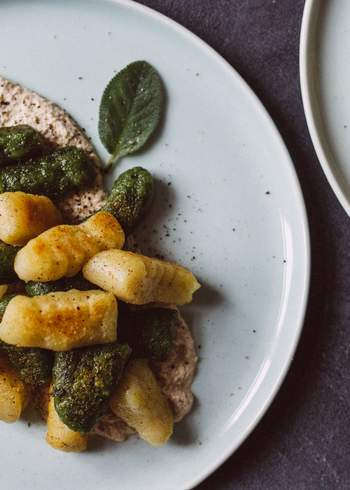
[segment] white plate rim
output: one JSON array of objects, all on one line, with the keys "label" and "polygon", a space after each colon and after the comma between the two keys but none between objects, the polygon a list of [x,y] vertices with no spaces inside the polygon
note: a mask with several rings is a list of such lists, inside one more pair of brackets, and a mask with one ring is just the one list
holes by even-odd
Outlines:
[{"label": "white plate rim", "polygon": [[257,110],[266,121],[267,124],[284,149],[286,158],[289,162],[290,177],[298,198],[301,205],[302,219],[301,227],[302,227],[305,239],[304,259],[305,263],[305,276],[304,289],[298,316],[295,320],[296,327],[293,345],[290,346],[290,354],[281,369],[269,394],[261,405],[261,406],[246,428],[236,440],[216,457],[203,473],[197,476],[187,483],[185,489],[190,489],[198,485],[223,464],[247,438],[257,425],[264,415],[278,392],[285,378],[293,359],[301,334],[305,317],[309,294],[311,266],[310,235],[307,214],[303,195],[293,162],[281,135],[271,117],[263,104],[247,83],[235,69],[217,52],[203,40],[186,28],[177,22],[145,5],[140,4],[133,0],[108,0],[109,2],[126,6],[137,10],[141,13],[150,16],[176,30],[203,49],[212,57],[234,78],[239,82],[242,88],[253,102]]},{"label": "white plate rim", "polygon": [[319,7],[318,0],[306,0],[303,13],[300,40],[299,58],[300,78],[300,82],[303,105],[309,133],[316,153],[324,173],[335,195],[349,217],[350,215],[350,199],[343,190],[333,169],[331,153],[327,150],[327,143],[325,139],[322,135],[321,124],[318,120],[316,106],[317,102],[312,90],[312,83],[313,79],[312,75],[313,69],[312,50],[311,45],[313,41],[313,31],[315,20],[315,10]]},{"label": "white plate rim", "polygon": [[[295,325],[292,342],[283,351],[287,356],[282,360],[274,358],[269,370],[274,372],[265,393],[260,395],[258,408],[250,409],[249,420],[244,429],[240,430],[239,436],[232,439],[232,443],[226,445],[206,467],[204,471],[200,470],[190,479],[184,482],[183,490],[188,490],[199,484],[212,473],[240,446],[253,430],[266,412],[276,395],[288,371],[300,338],[304,321],[307,305],[309,292],[311,263],[310,254],[310,241],[309,228],[305,205],[299,181],[291,158],[284,142],[271,117],[259,99],[245,81],[227,61],[205,42],[186,28],[164,15],[148,7],[131,0],[106,0],[110,3],[128,8],[137,11],[141,14],[152,18],[182,35],[205,52],[217,63],[221,66],[224,71],[236,81],[253,105],[256,111],[271,132],[271,136],[284,154],[285,166],[288,173],[288,179],[293,190],[294,201],[300,218],[299,225],[302,232],[301,239],[303,243],[302,257],[301,261],[304,265],[304,269],[300,268],[300,281],[302,292],[294,320]],[[275,349],[276,354],[281,346],[278,342]]]}]

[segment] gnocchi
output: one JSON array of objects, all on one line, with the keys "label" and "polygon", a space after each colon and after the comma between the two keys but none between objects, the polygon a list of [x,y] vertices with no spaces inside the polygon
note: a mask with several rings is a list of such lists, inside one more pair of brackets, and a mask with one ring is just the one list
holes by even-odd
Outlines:
[{"label": "gnocchi", "polygon": [[154,446],[159,446],[167,442],[173,431],[173,415],[166,399],[162,393],[160,388],[153,373],[149,367],[146,359],[136,359],[130,361],[118,386],[110,401],[110,406],[113,412],[132,428],[136,430],[142,439]]},{"label": "gnocchi", "polygon": [[18,420],[21,414],[27,405],[29,398],[29,388],[20,378],[15,369],[13,368],[5,357],[0,357],[0,420],[8,423],[12,423]]},{"label": "gnocchi", "polygon": [[67,452],[79,452],[87,450],[88,435],[82,433],[73,431],[62,422],[57,413],[54,404],[54,400],[51,395],[48,406],[46,442],[56,449],[58,449]]},{"label": "gnocchi", "polygon": [[65,292],[57,292],[35,297],[29,297],[18,295],[11,299],[6,308],[0,327],[0,339],[6,343],[22,347],[38,347],[55,351],[65,351],[75,348],[95,344],[102,344],[116,341],[117,334],[116,326],[118,310],[117,302],[112,293],[107,293],[99,290],[85,291],[72,290]]},{"label": "gnocchi", "polygon": [[5,192],[0,195],[0,240],[8,244],[21,246],[26,244],[30,240],[48,229],[62,223],[62,217],[60,212],[49,198],[45,196],[29,194],[22,192]]},{"label": "gnocchi", "polygon": [[47,230],[37,237],[29,241],[16,255],[14,265],[15,272],[24,281],[36,281],[45,282],[57,280],[63,277],[72,277],[80,271],[84,263],[100,251],[111,248],[120,248],[124,245],[125,235],[117,220],[109,212],[98,212],[80,225],[60,225]]},{"label": "gnocchi", "polygon": [[107,250],[96,255],[86,263],[83,269],[83,274],[86,279],[105,290],[113,292],[116,296],[125,302],[140,305],[155,302],[181,305],[191,302],[193,294],[200,286],[194,275],[188,270],[176,264],[130,252],[119,250]]}]

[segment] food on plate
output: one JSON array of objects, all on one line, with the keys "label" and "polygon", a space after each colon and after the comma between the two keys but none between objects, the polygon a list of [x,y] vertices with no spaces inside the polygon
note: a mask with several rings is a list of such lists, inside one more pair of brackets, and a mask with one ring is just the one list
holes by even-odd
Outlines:
[{"label": "food on plate", "polygon": [[182,266],[141,254],[142,243],[133,232],[150,210],[155,188],[152,174],[141,166],[134,167],[117,176],[108,194],[103,185],[103,176],[122,157],[142,148],[157,128],[164,109],[164,93],[161,80],[155,69],[143,60],[129,65],[115,76],[107,86],[100,104],[99,136],[112,158],[104,167],[85,133],[64,110],[34,92],[0,77],[0,251],[0,419],[10,422],[17,420],[28,406],[37,409],[47,424],[46,441],[55,449],[76,452],[87,450],[90,435],[97,435],[121,442],[134,433],[154,447],[167,443],[175,426],[191,409],[193,402],[192,384],[198,360],[191,332],[176,306],[190,302],[194,293],[200,286],[194,275]]},{"label": "food on plate", "polygon": [[118,248],[124,246],[125,235],[117,220],[108,212],[98,212],[80,225],[60,225],[49,229],[27,243],[17,254],[14,264],[14,268],[19,278],[25,281],[39,281],[43,282],[56,280],[66,276],[70,277],[76,275],[85,263],[98,252],[110,248]]},{"label": "food on plate", "polygon": [[44,231],[56,225],[62,223],[62,217],[60,212],[49,198],[44,196],[28,194],[21,192],[5,192],[0,195],[0,239],[7,244],[14,245],[25,245],[28,241]]},{"label": "food on plate", "polygon": [[134,167],[124,172],[116,179],[103,207],[104,210],[109,212],[114,215],[121,225],[126,233],[130,233],[141,220],[147,212],[152,202],[154,189],[153,177],[148,171],[140,167]]},{"label": "food on plate", "polygon": [[85,152],[78,148],[70,146],[60,149],[31,161],[4,167],[0,169],[0,192],[9,192],[22,191],[28,193],[45,195],[55,199],[62,197],[69,192],[77,189],[89,183],[94,177],[94,170],[93,166]]},{"label": "food on plate", "polygon": [[53,361],[53,356],[51,351],[37,348],[23,348],[1,342],[0,345],[0,350],[6,354],[11,365],[15,368],[18,375],[22,381],[29,385],[38,386],[43,385],[50,381]]},{"label": "food on plate", "polygon": [[115,342],[117,335],[117,301],[113,295],[99,290],[83,291],[71,290],[67,292],[58,292],[29,298],[22,295],[17,295],[11,299],[6,308],[0,326],[0,338],[3,342],[21,347],[38,347],[55,351],[65,351],[75,348],[89,345]]},{"label": "food on plate", "polygon": [[6,166],[19,161],[26,160],[44,153],[48,150],[48,144],[40,133],[30,126],[23,124],[10,127],[0,127],[0,166]]},{"label": "food on plate", "polygon": [[26,406],[29,399],[29,388],[20,378],[16,371],[10,364],[6,358],[0,352],[0,420],[8,423],[12,423],[18,420]]},{"label": "food on plate", "polygon": [[113,292],[118,299],[136,305],[141,305],[153,302],[181,305],[191,302],[193,294],[200,286],[193,274],[188,270],[176,264],[127,251],[114,249],[98,253],[87,262],[83,269],[83,274],[86,279],[105,290]]},{"label": "food on plate", "polygon": [[47,293],[62,291],[60,292],[68,291],[71,289],[76,289],[80,291],[85,291],[89,290],[96,289],[96,286],[95,286],[84,278],[80,273],[75,276],[67,278],[63,278],[56,281],[43,282],[35,281],[30,281],[25,284],[25,291],[29,297],[35,296],[49,294]]},{"label": "food on plate", "polygon": [[85,434],[74,431],[65,425],[57,413],[54,404],[54,399],[51,395],[50,398],[47,410],[47,429],[46,440],[53,448],[67,452],[81,452],[87,450],[88,436]]},{"label": "food on plate", "polygon": [[167,400],[163,394],[159,385],[152,371],[149,367],[146,359],[136,359],[130,361],[116,390],[113,394],[110,402],[110,406],[113,412],[132,428],[136,430],[140,437],[154,446],[158,446],[164,444],[170,437],[173,431],[173,415]]},{"label": "food on plate", "polygon": [[[89,161],[93,163],[94,177],[87,181],[85,185],[80,187],[72,192],[61,198],[56,202],[68,223],[74,223],[82,221],[100,209],[105,199],[106,194],[102,182],[102,164],[93,147],[87,135],[65,111],[51,101],[24,87],[0,76],[0,116],[1,126],[6,127],[26,124],[30,126],[41,134],[52,148],[64,148],[68,146],[72,146],[84,151]],[[43,193],[34,191],[34,193],[42,194]]]},{"label": "food on plate", "polygon": [[130,354],[130,346],[116,343],[112,343],[103,346],[99,345],[82,349],[77,349],[56,354],[53,369],[53,396],[56,410],[63,422],[72,430],[83,432],[87,432],[91,430],[102,410],[104,402],[109,398],[118,382]]},{"label": "food on plate", "polygon": [[7,283],[11,283],[19,279],[14,270],[14,261],[18,251],[20,250],[20,247],[11,246],[4,243],[0,242],[0,281],[2,284]]},{"label": "food on plate", "polygon": [[118,333],[118,337],[119,341],[128,343],[132,347],[133,356],[144,357],[160,361],[165,360],[171,352],[176,335],[178,320],[178,313],[175,309],[154,307],[150,308],[136,309],[129,308],[128,305],[119,302]]},{"label": "food on plate", "polygon": [[2,320],[4,313],[8,304],[9,304],[10,300],[16,296],[15,294],[5,294],[0,300],[0,321]]}]

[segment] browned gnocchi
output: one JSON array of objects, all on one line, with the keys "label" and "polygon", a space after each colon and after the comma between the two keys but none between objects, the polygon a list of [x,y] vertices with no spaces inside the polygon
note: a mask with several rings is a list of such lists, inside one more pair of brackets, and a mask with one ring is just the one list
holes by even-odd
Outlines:
[{"label": "browned gnocchi", "polygon": [[67,452],[81,452],[87,449],[88,438],[87,434],[80,433],[72,430],[63,423],[57,413],[54,404],[54,399],[51,395],[48,403],[47,424],[46,440],[49,445],[56,449]]},{"label": "browned gnocchi", "polygon": [[62,217],[60,212],[49,198],[45,196],[29,194],[22,192],[5,192],[0,195],[0,240],[11,245],[24,245],[31,239],[42,233],[44,231],[63,222]]},{"label": "browned gnocchi", "polygon": [[107,250],[96,255],[83,267],[83,274],[86,279],[105,290],[113,292],[118,298],[126,302],[138,305],[156,302],[182,305],[191,302],[193,294],[200,286],[194,275],[188,270],[176,264],[130,252],[119,250]]},{"label": "browned gnocchi", "polygon": [[109,212],[98,212],[80,225],[61,225],[51,228],[27,243],[17,254],[15,259],[14,268],[19,278],[25,281],[39,281],[43,282],[52,281],[65,277],[70,277],[76,275],[87,261],[97,253],[103,250],[111,248],[120,248],[124,245],[125,235],[117,220]]},{"label": "browned gnocchi", "polygon": [[12,299],[7,306],[2,320],[0,324],[0,339],[6,343],[22,347],[38,347],[55,351],[65,351],[75,348],[89,345],[113,342],[117,339],[117,317],[118,313],[117,302],[112,293],[107,293],[99,290],[85,291],[72,290],[65,292],[58,292],[30,298],[19,294]]}]

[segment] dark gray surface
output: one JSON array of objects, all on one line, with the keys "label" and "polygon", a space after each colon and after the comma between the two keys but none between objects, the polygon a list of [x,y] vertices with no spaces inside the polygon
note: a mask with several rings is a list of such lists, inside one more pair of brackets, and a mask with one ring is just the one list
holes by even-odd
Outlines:
[{"label": "dark gray surface", "polygon": [[312,243],[312,272],[310,300],[303,334],[291,369],[283,386],[268,412],[254,432],[235,454],[213,475],[197,488],[201,490],[218,489],[350,489],[350,261],[350,221],[338,203],[323,174],[312,147],[304,117],[299,86],[298,58],[299,36],[304,0],[141,0],[142,3],[162,12],[187,27],[206,41],[228,60],[243,76],[255,91],[270,112],[282,134],[293,158],[301,182],[308,211]]}]

